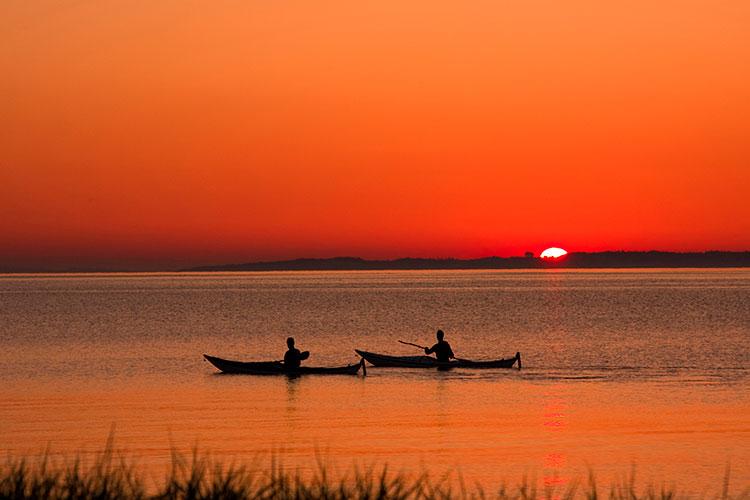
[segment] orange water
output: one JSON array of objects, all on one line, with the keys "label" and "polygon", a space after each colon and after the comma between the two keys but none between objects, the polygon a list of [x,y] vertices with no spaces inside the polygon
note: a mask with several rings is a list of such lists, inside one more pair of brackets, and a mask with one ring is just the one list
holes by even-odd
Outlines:
[{"label": "orange water", "polygon": [[[504,481],[513,485],[527,475],[544,485],[564,487],[594,470],[603,485],[635,472],[638,484],[675,484],[686,493],[717,495],[729,463],[733,491],[750,486],[750,307],[750,271],[651,271],[298,273],[28,277],[0,276],[0,453],[39,456],[48,445],[55,454],[99,452],[114,425],[117,445],[159,476],[165,470],[172,448],[187,452],[195,445],[223,461],[280,458],[287,467],[309,470],[321,459],[334,470],[348,470],[352,464],[389,464],[392,469],[439,474],[452,470],[491,489]],[[396,339],[429,343],[436,327],[443,327],[458,356],[477,358],[507,357],[521,350],[525,368],[518,370],[449,371],[370,368],[366,377],[276,377],[222,376],[200,358],[202,352],[242,359],[277,359],[283,354],[285,337],[294,333],[301,348],[312,350],[311,366],[354,363],[353,347],[397,354],[415,354]]]}]

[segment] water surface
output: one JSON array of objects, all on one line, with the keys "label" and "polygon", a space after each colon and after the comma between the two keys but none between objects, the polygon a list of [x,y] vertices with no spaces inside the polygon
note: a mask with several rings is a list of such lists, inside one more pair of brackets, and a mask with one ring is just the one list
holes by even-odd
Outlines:
[{"label": "water surface", "polygon": [[[316,456],[344,470],[353,463],[388,463],[395,469],[441,473],[452,468],[492,489],[503,480],[514,483],[527,473],[546,485],[564,485],[594,469],[604,483],[629,474],[634,463],[639,483],[672,481],[691,494],[717,494],[728,462],[734,487],[750,486],[750,272],[746,270],[668,270],[600,271],[547,270],[531,271],[323,272],[0,276],[0,452],[38,456],[47,446],[59,453],[99,451],[114,424],[117,445],[139,457],[142,464],[157,470],[169,461],[170,449],[188,450],[196,444],[218,458],[246,460],[261,454],[279,454],[287,466],[304,470],[315,466]],[[259,377],[218,375],[201,357],[202,353],[247,360],[281,359],[286,336],[295,335],[300,347],[313,352],[308,364],[335,365],[357,362],[353,348],[404,355],[417,353],[396,340],[430,343],[437,328],[443,328],[458,357],[489,359],[523,353],[523,370],[436,371],[369,368],[367,377]]]}]

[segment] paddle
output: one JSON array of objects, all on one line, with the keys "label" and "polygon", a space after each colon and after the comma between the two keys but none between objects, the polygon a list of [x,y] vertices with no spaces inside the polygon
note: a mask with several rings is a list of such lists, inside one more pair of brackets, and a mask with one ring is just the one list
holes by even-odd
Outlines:
[{"label": "paddle", "polygon": [[403,344],[413,346],[422,349],[422,350],[427,349],[427,347],[412,343],[403,341],[402,340],[398,340],[398,342]]},{"label": "paddle", "polygon": [[[398,342],[403,344],[413,346],[421,349],[423,350],[428,348],[417,344],[415,344],[410,342],[406,342],[401,340],[398,340]],[[455,360],[461,362],[471,362],[471,360],[468,360],[454,357]]]}]

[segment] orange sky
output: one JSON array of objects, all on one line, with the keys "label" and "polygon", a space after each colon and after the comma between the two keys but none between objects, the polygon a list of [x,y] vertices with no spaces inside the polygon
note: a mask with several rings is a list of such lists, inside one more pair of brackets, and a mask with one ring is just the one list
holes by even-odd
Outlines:
[{"label": "orange sky", "polygon": [[0,7],[0,269],[114,266],[145,269],[302,256],[360,255],[364,257],[512,255],[557,244],[569,250],[636,249],[695,250],[750,249],[750,1],[741,0],[603,2],[599,0],[377,1],[132,0],[124,3],[102,0],[4,0]]}]

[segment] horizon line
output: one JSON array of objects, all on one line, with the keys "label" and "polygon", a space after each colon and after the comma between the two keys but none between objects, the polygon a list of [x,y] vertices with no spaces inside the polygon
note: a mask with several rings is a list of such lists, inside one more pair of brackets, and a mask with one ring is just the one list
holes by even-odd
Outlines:
[{"label": "horizon line", "polygon": [[[597,267],[606,268],[657,268],[661,267],[676,268],[709,268],[750,267],[750,250],[723,250],[675,251],[651,249],[645,250],[572,251],[560,258],[545,258],[531,252],[504,257],[496,255],[469,258],[453,257],[418,257],[410,256],[391,258],[367,258],[349,255],[338,255],[330,257],[298,257],[275,260],[263,260],[182,266],[178,268],[166,266],[150,269],[137,269],[144,266],[130,266],[126,267],[108,266],[24,266],[0,268],[0,274],[8,275],[39,274],[166,273],[225,271],[242,271],[241,266],[279,266],[309,263],[325,263],[346,262],[364,265],[383,265],[413,262],[425,264],[433,263],[478,264],[489,260],[510,263],[532,263],[537,265],[525,268],[565,267],[570,268],[596,268],[592,263],[578,262],[578,265],[566,266],[569,261],[589,257],[611,258],[656,257],[678,259],[682,258],[705,259],[728,257],[742,258],[738,264],[716,262],[714,266],[707,262],[699,262],[695,265],[677,266],[678,261],[666,266],[648,262],[634,263],[621,263],[611,262]],[[287,269],[267,269],[270,270],[305,270],[291,268]],[[523,266],[517,266],[503,269],[524,268]],[[424,270],[437,270],[441,268],[432,267]],[[259,271],[264,269],[246,269],[250,271]],[[320,270],[337,270],[335,267]],[[454,266],[445,269],[461,269]],[[393,268],[396,270],[409,268]]]}]

